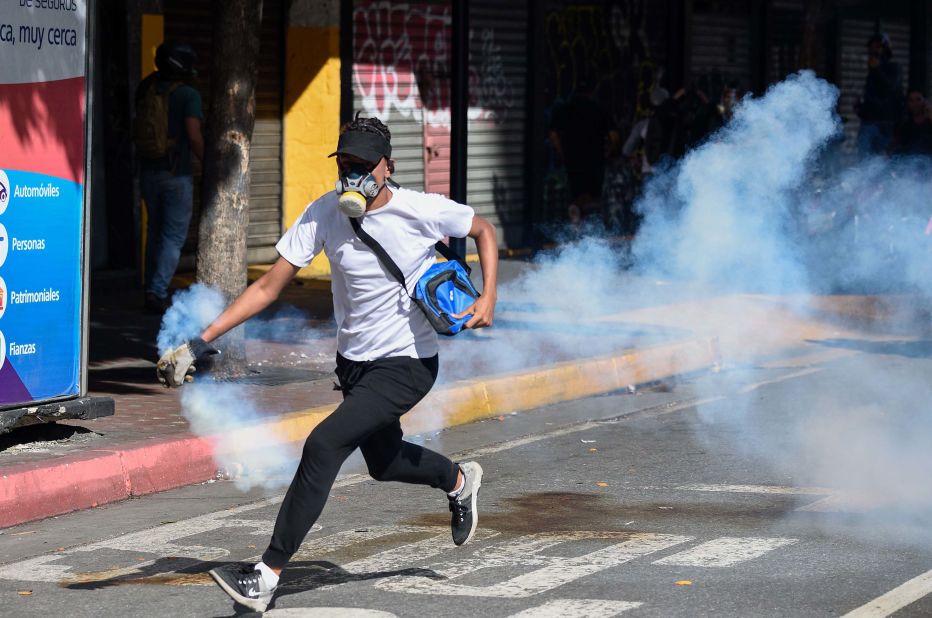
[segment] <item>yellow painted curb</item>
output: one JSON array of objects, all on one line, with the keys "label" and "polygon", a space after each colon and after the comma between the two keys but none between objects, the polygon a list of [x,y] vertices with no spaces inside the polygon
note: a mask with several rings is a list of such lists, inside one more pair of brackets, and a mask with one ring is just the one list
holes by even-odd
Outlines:
[{"label": "yellow painted curb", "polygon": [[[565,362],[529,371],[514,372],[481,379],[460,381],[431,393],[402,420],[407,433],[434,431],[504,414],[528,410],[543,406],[625,389],[629,386],[669,378],[675,375],[715,368],[720,362],[718,343],[715,338],[705,338],[627,351],[619,355]],[[337,407],[335,403],[288,414],[275,421],[245,428],[213,438],[219,455],[224,453],[224,445],[254,444],[260,435],[275,436],[287,442],[301,441]]]}]

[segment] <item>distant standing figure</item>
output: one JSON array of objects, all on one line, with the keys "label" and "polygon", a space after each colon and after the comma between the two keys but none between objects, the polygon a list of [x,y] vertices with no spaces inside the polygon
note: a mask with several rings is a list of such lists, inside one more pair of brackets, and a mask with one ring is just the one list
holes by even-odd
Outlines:
[{"label": "distant standing figure", "polygon": [[897,126],[889,150],[890,154],[899,155],[911,155],[928,156],[932,155],[932,110],[929,106],[922,92],[912,89],[908,94],[906,107],[907,115]]},{"label": "distant standing figure", "polygon": [[650,110],[648,115],[637,122],[632,128],[624,144],[622,151],[626,157],[638,157],[637,164],[641,173],[645,176],[653,172],[654,167],[665,156],[670,155],[673,145],[673,132],[672,101],[667,90],[663,88],[658,87],[651,90],[649,98]]},{"label": "distant standing figure", "polygon": [[202,132],[202,102],[200,93],[188,83],[197,75],[194,66],[196,55],[190,45],[167,41],[158,47],[155,61],[157,69],[140,83],[135,95],[136,107],[133,130],[140,175],[140,186],[148,217],[145,265],[145,306],[148,311],[162,313],[169,306],[168,287],[177,267],[192,215],[193,205],[193,155],[203,161],[204,144]]},{"label": "distant standing figure", "polygon": [[582,81],[577,92],[563,105],[555,109],[550,130],[550,140],[564,164],[572,200],[569,210],[570,221],[576,222],[598,211],[605,168],[606,141],[611,128],[609,116],[594,96],[594,82]]},{"label": "distant standing figure", "polygon": [[862,157],[882,153],[886,150],[892,138],[895,124],[901,114],[903,86],[900,65],[893,60],[893,52],[888,37],[878,32],[867,41],[868,55],[868,72],[862,97],[856,106],[856,111],[861,121],[857,141],[859,153]]}]

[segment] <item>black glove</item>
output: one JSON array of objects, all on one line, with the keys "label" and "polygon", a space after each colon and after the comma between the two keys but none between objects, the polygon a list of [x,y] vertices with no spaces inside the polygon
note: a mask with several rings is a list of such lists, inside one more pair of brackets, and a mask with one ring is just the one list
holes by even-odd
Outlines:
[{"label": "black glove", "polygon": [[193,375],[196,371],[195,363],[206,356],[221,353],[198,336],[173,349],[163,355],[157,364],[157,377],[160,383],[169,388],[181,387],[184,382],[193,382]]}]

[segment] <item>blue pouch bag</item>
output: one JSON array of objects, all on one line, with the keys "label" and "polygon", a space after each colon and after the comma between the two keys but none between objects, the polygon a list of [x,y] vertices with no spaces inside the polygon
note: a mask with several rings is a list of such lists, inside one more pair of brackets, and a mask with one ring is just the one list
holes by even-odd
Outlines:
[{"label": "blue pouch bag", "polygon": [[[438,334],[449,336],[457,335],[471,318],[472,313],[457,319],[452,316],[458,314],[470,307],[480,295],[473,285],[469,277],[470,269],[466,262],[441,241],[434,246],[449,261],[432,265],[417,282],[412,300],[423,312],[431,325]],[[407,290],[405,279],[400,269],[378,242],[363,230],[358,219],[350,217],[350,222],[356,234],[377,256],[392,276]]]},{"label": "blue pouch bag", "polygon": [[452,260],[448,262],[433,264],[417,282],[413,299],[423,311],[436,332],[443,335],[451,336],[459,333],[472,314],[457,319],[452,316],[458,314],[469,308],[479,296],[469,277],[468,271],[457,261]]}]

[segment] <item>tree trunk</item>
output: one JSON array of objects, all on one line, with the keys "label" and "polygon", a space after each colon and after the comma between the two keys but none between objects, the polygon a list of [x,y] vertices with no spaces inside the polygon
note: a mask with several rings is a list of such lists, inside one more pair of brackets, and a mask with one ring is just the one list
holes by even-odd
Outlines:
[{"label": "tree trunk", "polygon": [[[220,0],[214,2],[213,63],[211,73],[211,88],[203,173],[203,187],[197,258],[197,280],[220,290],[230,301],[242,292],[247,284],[246,244],[248,220],[250,147],[255,121],[255,93],[261,26],[262,0]],[[218,343],[224,352],[213,366],[213,373],[221,378],[246,374],[245,338],[243,326],[224,336]]]}]

